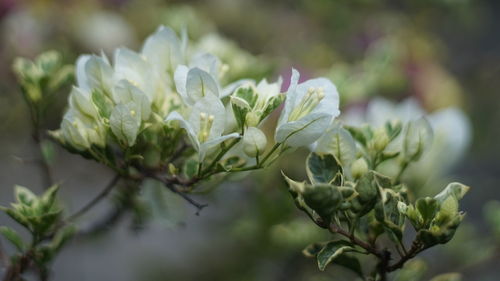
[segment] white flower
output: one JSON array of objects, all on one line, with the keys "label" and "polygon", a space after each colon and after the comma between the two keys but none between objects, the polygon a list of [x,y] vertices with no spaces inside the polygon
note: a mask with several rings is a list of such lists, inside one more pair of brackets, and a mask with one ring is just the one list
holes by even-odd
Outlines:
[{"label": "white flower", "polygon": [[312,79],[299,84],[298,82],[300,74],[294,68],[292,71],[291,83],[286,95],[285,105],[279,120],[275,136],[276,141],[294,147],[309,145],[319,138],[335,117],[339,115],[339,96],[335,85],[329,80],[325,78]]},{"label": "white flower", "polygon": [[234,133],[222,136],[226,120],[224,106],[217,96],[211,94],[207,94],[197,100],[191,108],[188,118],[185,118],[177,112],[173,112],[168,115],[165,121],[177,120],[179,124],[186,132],[190,141],[194,148],[198,153],[200,163],[204,159],[207,153],[216,146],[227,139],[240,137],[238,133]]}]

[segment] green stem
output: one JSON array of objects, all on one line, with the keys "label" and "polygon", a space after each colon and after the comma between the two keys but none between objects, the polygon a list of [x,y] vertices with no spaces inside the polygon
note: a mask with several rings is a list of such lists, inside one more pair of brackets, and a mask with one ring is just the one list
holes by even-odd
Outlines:
[{"label": "green stem", "polygon": [[270,157],[280,146],[283,143],[276,143],[271,149],[267,155],[263,158],[260,164],[261,168],[264,164]]},{"label": "green stem", "polygon": [[[201,178],[203,177],[212,175],[211,171],[213,170],[219,160],[221,160],[224,155],[235,145],[239,142],[241,138],[236,138],[238,139],[233,140],[230,144],[224,147],[219,153],[205,170],[199,173],[199,177]],[[198,170],[201,171],[201,170],[202,169]]]},{"label": "green stem", "polygon": [[401,168],[396,177],[395,178],[394,183],[399,183],[403,174],[407,168],[410,162],[405,160],[404,160],[401,166]]}]

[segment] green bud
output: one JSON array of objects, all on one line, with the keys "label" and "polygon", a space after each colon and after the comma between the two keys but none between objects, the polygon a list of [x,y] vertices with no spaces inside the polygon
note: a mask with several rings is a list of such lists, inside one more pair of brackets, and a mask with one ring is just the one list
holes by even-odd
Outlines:
[{"label": "green bud", "polygon": [[245,122],[246,126],[250,127],[254,127],[258,125],[260,121],[261,118],[260,117],[256,112],[252,111],[246,114]]},{"label": "green bud", "polygon": [[377,151],[383,151],[389,143],[390,140],[388,135],[387,134],[385,129],[380,128],[376,130],[375,129],[373,141],[374,149]]},{"label": "green bud", "polygon": [[353,162],[353,163],[351,166],[351,170],[352,176],[356,179],[360,178],[368,172],[368,165],[364,158],[360,158]]},{"label": "green bud", "polygon": [[255,157],[260,154],[264,151],[267,144],[267,139],[264,133],[259,129],[255,127],[249,127],[245,132],[243,139],[243,149],[246,155],[250,157]]}]

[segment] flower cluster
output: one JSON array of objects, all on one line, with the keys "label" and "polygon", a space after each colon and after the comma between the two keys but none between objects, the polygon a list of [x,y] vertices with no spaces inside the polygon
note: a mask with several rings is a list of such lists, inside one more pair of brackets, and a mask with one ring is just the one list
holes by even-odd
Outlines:
[{"label": "flower cluster", "polygon": [[[451,241],[465,214],[459,210],[459,201],[470,188],[460,183],[451,183],[440,193],[433,197],[419,197],[417,191],[422,188],[401,179],[408,166],[420,160],[430,148],[432,137],[432,130],[428,121],[423,118],[403,123],[399,121],[388,121],[381,127],[374,127],[367,125],[359,127],[351,127],[333,123],[313,146],[313,150],[306,161],[306,169],[309,182],[293,180],[285,176],[291,194],[297,207],[304,212],[320,227],[336,235],[334,240],[312,244],[303,251],[306,256],[316,257],[320,271],[332,263],[341,265],[355,272],[361,277],[365,276],[358,255],[373,254],[379,261],[378,275],[382,281],[385,275],[400,268],[411,258],[428,248]],[[410,249],[405,247],[405,227],[410,222],[416,234]],[[381,173],[379,168],[387,162],[394,162],[396,172],[392,175]],[[379,238],[383,234],[394,244],[389,247],[380,248]],[[391,264],[392,255],[388,248],[397,250],[400,254],[400,259]]]},{"label": "flower cluster", "polygon": [[[158,168],[168,166],[172,157],[187,145],[195,152],[188,157],[198,162],[198,176],[217,173],[217,161],[227,159],[226,153],[241,155],[251,159],[257,158],[257,166],[252,159],[253,168],[259,168],[268,160],[274,159],[285,149],[309,145],[319,138],[324,130],[339,113],[339,96],[333,83],[323,77],[299,83],[300,74],[293,69],[290,85],[285,94],[281,92],[282,78],[270,84],[266,79],[257,82],[251,79],[228,81],[224,78],[231,70],[228,65],[221,63],[219,58],[209,53],[200,52],[199,47],[190,50],[186,34],[180,37],[168,27],[160,27],[154,34],[147,38],[140,53],[124,48],[116,49],[112,63],[105,55],[82,55],[76,63],[77,85],[73,87],[69,97],[69,107],[63,119],[60,130],[52,134],[70,150],[95,159],[117,169],[120,164],[141,161],[148,166]],[[284,106],[276,129],[274,149],[264,156],[268,142],[266,136],[259,128],[263,121],[284,102]],[[210,164],[202,171],[203,164],[210,160]],[[238,153],[233,149],[239,149],[244,153]]]}]

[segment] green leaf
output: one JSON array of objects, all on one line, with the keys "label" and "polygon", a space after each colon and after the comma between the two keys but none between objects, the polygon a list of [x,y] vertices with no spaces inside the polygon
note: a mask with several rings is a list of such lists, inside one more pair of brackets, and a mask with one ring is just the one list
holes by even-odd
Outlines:
[{"label": "green leaf", "polygon": [[327,223],[329,223],[336,210],[337,210],[341,207],[341,203],[343,199],[342,193],[338,187],[326,184],[318,184],[313,186],[307,186],[302,194],[305,202],[310,208],[317,212],[320,217]]},{"label": "green leaf", "polygon": [[256,92],[254,87],[250,85],[246,86],[243,86],[238,88],[233,95],[235,97],[243,100],[248,104],[249,108],[249,110],[255,107],[256,102],[258,98],[258,93]]},{"label": "green leaf", "polygon": [[288,190],[294,200],[294,202],[297,208],[309,214],[313,214],[313,211],[305,202],[304,198],[302,194],[304,192],[305,188],[305,182],[298,182],[294,181],[289,178],[282,172],[282,174],[287,184],[288,188]]},{"label": "green leaf", "polygon": [[245,124],[247,114],[251,111],[250,105],[243,99],[237,97],[231,96],[231,105],[233,110],[233,114],[237,122],[239,128],[243,128]]},{"label": "green leaf", "polygon": [[274,111],[277,108],[282,104],[285,99],[285,94],[281,93],[280,94],[272,97],[268,100],[266,105],[264,109],[261,114],[259,122],[261,121]]},{"label": "green leaf", "polygon": [[13,219],[13,220],[27,228],[30,229],[30,224],[28,220],[23,214],[16,210],[12,209],[1,208],[6,212],[7,215]]},{"label": "green leaf", "polygon": [[347,252],[354,251],[354,246],[350,242],[343,240],[333,241],[329,242],[318,252],[317,257],[318,266],[321,271],[324,271],[327,265],[333,262],[343,254]]},{"label": "green leaf", "polygon": [[57,184],[55,184],[46,191],[45,192],[42,196],[41,198],[41,202],[45,205],[44,207],[47,211],[53,208],[56,198],[57,193],[59,189],[59,185]]},{"label": "green leaf", "polygon": [[336,184],[340,184],[340,176],[337,176],[342,174],[342,169],[333,155],[329,154],[320,154],[313,152],[308,155],[307,161],[307,173],[310,180],[313,184],[322,183],[330,183],[335,181]]},{"label": "green leaf", "polygon": [[399,194],[389,189],[380,190],[381,199],[377,203],[375,207],[375,216],[378,221],[381,222],[386,230],[390,235],[388,236],[396,242],[402,240],[402,235],[404,228],[405,217],[403,213],[400,212],[401,206],[398,202],[404,201]]},{"label": "green leaf", "polygon": [[363,145],[366,146],[369,140],[373,139],[373,130],[368,126],[359,127],[344,126],[344,127],[351,135],[354,139]]},{"label": "green leaf", "polygon": [[35,204],[35,203],[38,199],[36,195],[33,193],[27,188],[22,186],[16,185],[14,188],[14,192],[16,200],[20,203],[27,206],[31,206]]},{"label": "green leaf", "polygon": [[440,207],[438,201],[433,198],[428,197],[424,198],[421,198],[416,201],[416,207],[421,216],[423,220],[424,227],[425,227],[430,224],[430,223],[434,218]]},{"label": "green leaf", "polygon": [[73,236],[76,232],[76,227],[71,226],[67,227],[66,227],[61,230],[57,232],[51,243],[51,248],[52,248],[54,252],[58,252],[64,245],[65,243],[69,241],[69,239],[73,237]]},{"label": "green leaf", "polygon": [[364,273],[363,273],[361,264],[358,258],[353,256],[349,254],[344,253],[337,257],[334,261],[334,263],[349,269],[357,274],[360,278],[364,279]]},{"label": "green leaf", "polygon": [[322,250],[325,245],[325,243],[313,243],[304,248],[302,252],[306,257],[311,258],[316,257],[318,253]]},{"label": "green leaf", "polygon": [[401,132],[402,130],[402,123],[399,121],[393,122],[395,121],[389,121],[385,123],[385,129],[389,138],[390,141],[394,140]]},{"label": "green leaf", "polygon": [[22,240],[22,239],[16,231],[10,228],[5,226],[1,226],[0,229],[0,234],[1,234],[19,250],[17,251],[23,252],[26,248],[26,246]]}]

